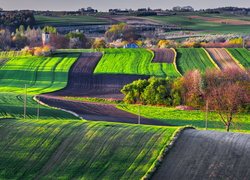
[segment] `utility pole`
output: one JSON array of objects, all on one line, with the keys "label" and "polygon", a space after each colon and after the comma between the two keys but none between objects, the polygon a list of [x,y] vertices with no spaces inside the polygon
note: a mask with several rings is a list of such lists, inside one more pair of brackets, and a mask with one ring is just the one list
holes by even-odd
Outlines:
[{"label": "utility pole", "polygon": [[27,103],[27,86],[26,83],[24,89],[25,87],[24,91],[25,89],[24,98],[24,119],[26,119]]},{"label": "utility pole", "polygon": [[205,121],[206,119],[205,126],[206,131],[208,127],[208,100],[206,100],[206,116]]},{"label": "utility pole", "polygon": [[138,124],[142,123],[141,122],[140,107],[140,105],[138,105]]},{"label": "utility pole", "polygon": [[39,98],[36,100],[38,100],[37,109],[37,120],[39,120],[40,112],[40,107]]}]

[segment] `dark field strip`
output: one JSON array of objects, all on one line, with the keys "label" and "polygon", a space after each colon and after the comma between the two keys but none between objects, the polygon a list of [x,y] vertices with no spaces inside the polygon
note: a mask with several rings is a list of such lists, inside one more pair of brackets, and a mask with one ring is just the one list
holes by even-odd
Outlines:
[{"label": "dark field strip", "polygon": [[173,50],[168,48],[168,49],[163,48],[165,49],[155,49],[151,50],[154,52],[154,57],[152,61],[154,63],[168,63],[170,64],[174,62],[175,54]]},{"label": "dark field strip", "polygon": [[190,180],[207,179],[243,179],[247,180],[250,176],[250,135],[246,134],[228,133],[222,133],[214,131],[205,131],[189,130],[185,130],[180,137],[173,148],[164,160],[162,164],[153,177],[153,179],[157,180],[162,179],[175,179],[182,180],[186,179]]},{"label": "dark field strip", "polygon": [[141,179],[156,160],[161,151],[170,140],[170,138],[177,128],[167,127],[140,126],[132,125],[109,123],[103,123],[72,121],[56,121],[46,120],[42,121],[14,120],[0,120],[0,179],[54,179],[52,178],[62,179]]},{"label": "dark field strip", "polygon": [[[137,124],[138,122],[138,116],[133,114],[116,108],[115,105],[109,104],[94,103],[77,101],[67,100],[57,97],[43,95],[39,95],[39,99],[46,104],[51,105],[49,106],[65,109],[71,111],[77,114],[84,119],[88,120],[97,121],[102,121],[117,122],[128,123]],[[149,119],[141,117],[141,124],[158,125],[167,125],[166,123],[151,119]]]},{"label": "dark field strip", "polygon": [[0,68],[1,70],[1,66],[2,66],[10,59],[6,58],[0,58]]}]

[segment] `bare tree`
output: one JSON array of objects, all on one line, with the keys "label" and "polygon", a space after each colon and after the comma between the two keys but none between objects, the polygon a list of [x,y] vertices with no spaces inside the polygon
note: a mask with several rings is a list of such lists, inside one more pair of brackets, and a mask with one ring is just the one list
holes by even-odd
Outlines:
[{"label": "bare tree", "polygon": [[249,72],[244,71],[239,69],[240,68],[234,67],[235,68],[230,67],[222,71],[217,71],[215,70],[206,72],[205,80],[206,84],[206,95],[205,93],[206,98],[209,103],[209,107],[216,111],[220,115],[220,119],[223,123],[225,127],[227,132],[229,132],[231,126],[234,122],[234,115],[239,112],[240,108],[245,105],[250,103],[250,76]]},{"label": "bare tree", "polygon": [[11,43],[11,35],[10,31],[6,29],[7,30],[0,30],[0,49],[6,50],[10,47]]}]

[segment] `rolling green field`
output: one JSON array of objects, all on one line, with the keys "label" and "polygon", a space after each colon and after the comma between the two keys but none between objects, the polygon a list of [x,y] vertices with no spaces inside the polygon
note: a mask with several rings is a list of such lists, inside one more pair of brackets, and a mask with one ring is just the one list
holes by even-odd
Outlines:
[{"label": "rolling green field", "polygon": [[0,179],[54,179],[52,178],[62,179],[139,179],[145,175],[152,165],[155,163],[162,151],[169,143],[173,134],[178,128],[174,127],[163,127],[143,126],[113,123],[78,121],[63,121],[45,120],[41,121],[33,120],[0,120]]},{"label": "rolling green field", "polygon": [[[200,129],[204,129],[205,127],[205,112],[199,111],[198,110],[192,111],[188,111],[176,110],[175,108],[171,107],[167,107],[145,106],[140,106],[140,111],[142,116],[149,118],[156,119],[160,121],[166,122],[168,124],[172,126],[180,126],[191,125]],[[250,115],[248,114],[239,114],[235,116],[234,115],[235,121],[235,122],[233,126],[232,127],[232,131],[237,132],[245,132],[249,133],[250,131]],[[220,119],[219,115],[213,112],[209,112],[208,117],[208,129],[212,130],[216,130],[225,131],[223,124],[220,120]],[[116,106],[119,107],[117,108],[136,114],[138,114],[138,106],[136,105],[131,105],[121,104]]]},{"label": "rolling green field", "polygon": [[250,68],[250,51],[246,49],[240,48],[229,48],[227,49],[231,54],[231,55],[237,59],[245,68]]},{"label": "rolling green field", "polygon": [[107,24],[107,21],[103,19],[97,17],[91,16],[50,16],[36,15],[35,17],[36,21],[36,25],[45,26],[45,25],[60,26],[69,26],[88,25],[92,25]]},{"label": "rolling green field", "polygon": [[155,16],[147,17],[147,18],[158,21],[159,22],[165,24],[173,24],[181,27],[187,30],[202,31],[202,32],[215,33],[243,33],[245,34],[250,32],[250,25],[236,25],[224,24],[209,22],[199,19],[191,18],[187,17],[190,15],[195,15],[193,14],[186,14],[188,15],[184,15],[164,16]]},{"label": "rolling green field", "polygon": [[198,69],[202,72],[205,72],[206,69],[211,68],[215,68],[214,64],[211,61],[205,52],[202,48],[180,48],[176,49],[177,53],[177,57],[176,64],[177,62],[177,67],[181,74],[183,74],[189,70]]},{"label": "rolling green field", "polygon": [[0,73],[0,92],[9,92],[24,93],[25,83],[27,86],[27,92],[30,94],[38,94],[55,91],[60,89],[66,86],[68,78],[68,71],[71,66],[78,58],[79,54],[58,54],[51,57],[44,57],[28,56],[14,57],[10,59],[7,63],[2,66]]},{"label": "rolling green field", "polygon": [[97,74],[134,74],[143,75],[156,76],[167,77],[165,76],[173,77],[177,77],[180,75],[176,71],[173,64],[161,63],[151,63],[151,62],[153,58],[153,52],[150,51],[145,49],[105,49],[104,54],[102,58],[95,69],[94,73]]},{"label": "rolling green field", "polygon": [[[24,118],[24,108],[23,110],[24,102],[24,94],[10,93],[2,93],[1,91],[0,96],[0,118],[11,118],[20,119]],[[55,109],[40,105],[35,101],[34,101],[32,96],[28,94],[27,99],[27,108],[26,119],[37,119],[37,111],[39,107],[39,119],[55,119],[53,120],[72,119],[78,120],[80,119],[72,115],[63,111]]]}]

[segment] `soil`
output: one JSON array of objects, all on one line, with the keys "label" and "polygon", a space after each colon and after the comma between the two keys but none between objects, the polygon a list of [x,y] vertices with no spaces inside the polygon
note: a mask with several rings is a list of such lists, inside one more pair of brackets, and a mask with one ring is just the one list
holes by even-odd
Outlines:
[{"label": "soil", "polygon": [[206,49],[212,58],[218,66],[222,69],[226,68],[227,67],[239,67],[237,63],[234,60],[228,53],[225,49],[221,48],[206,48]]},{"label": "soil", "polygon": [[174,62],[175,54],[173,50],[171,49],[153,49],[154,55],[153,61],[151,62],[156,63],[168,63],[170,64]]},{"label": "soil", "polygon": [[210,179],[247,180],[250,176],[250,135],[246,134],[230,133],[225,133],[213,131],[199,131],[191,129],[187,129],[182,133],[171,151],[167,154],[160,167],[156,172],[152,179],[166,179],[191,180]]},{"label": "soil", "polygon": [[[88,120],[97,121],[102,121],[117,122],[128,123],[137,124],[138,122],[138,116],[121,110],[116,108],[115,105],[110,104],[106,104],[87,102],[78,101],[66,100],[59,97],[52,96],[46,95],[40,95],[39,97],[40,101],[51,106],[68,110],[73,112],[77,114],[84,119]],[[156,125],[166,125],[168,124],[155,120],[149,119],[142,117],[141,118],[141,124]]]}]

